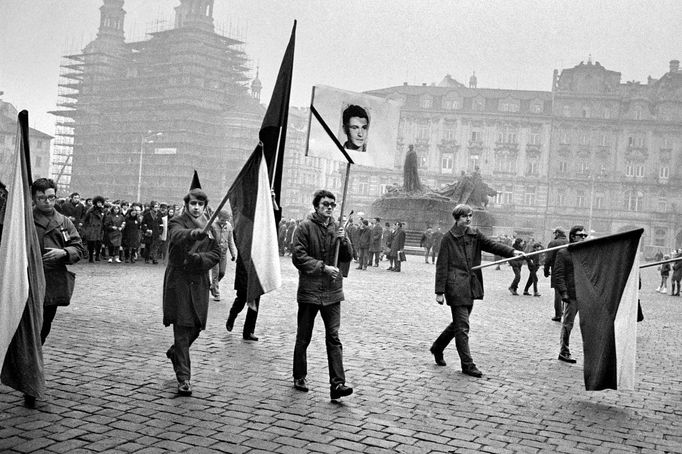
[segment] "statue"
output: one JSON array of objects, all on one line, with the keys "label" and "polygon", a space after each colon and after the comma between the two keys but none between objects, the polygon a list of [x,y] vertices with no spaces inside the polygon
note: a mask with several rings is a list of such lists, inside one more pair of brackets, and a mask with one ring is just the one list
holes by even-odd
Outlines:
[{"label": "statue", "polygon": [[473,175],[468,175],[462,170],[460,180],[452,184],[437,192],[438,194],[449,198],[458,203],[464,203],[469,205],[473,208],[486,209],[489,202],[489,197],[495,197],[498,192],[492,188],[482,180],[479,167],[476,167]]},{"label": "statue", "polygon": [[413,145],[409,145],[408,151],[406,155],[404,170],[404,190],[408,193],[421,193],[424,189],[421,183],[418,172],[418,157],[414,149]]}]

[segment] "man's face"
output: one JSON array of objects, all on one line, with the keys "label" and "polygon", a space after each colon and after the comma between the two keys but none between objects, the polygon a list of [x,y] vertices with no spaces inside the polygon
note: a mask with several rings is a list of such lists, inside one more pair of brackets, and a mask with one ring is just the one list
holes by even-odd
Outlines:
[{"label": "man's face", "polygon": [[331,218],[333,211],[336,206],[335,200],[328,197],[323,197],[318,203],[315,209],[318,214],[327,218]]},{"label": "man's face", "polygon": [[[196,198],[195,196],[191,195],[186,208],[189,213],[192,217],[197,218],[203,214],[205,206],[205,202]],[[159,206],[155,205],[157,208]]]},{"label": "man's face", "polygon": [[580,230],[574,234],[574,242],[581,242],[585,240],[587,238],[588,234],[585,230]]},{"label": "man's face", "polygon": [[472,212],[468,213],[468,214],[460,216],[456,221],[456,225],[459,226],[463,226],[465,227],[470,225],[473,217],[473,213]]},{"label": "man's face", "polygon": [[41,212],[46,213],[51,213],[54,209],[56,198],[56,194],[54,188],[49,188],[44,192],[37,190],[33,198],[35,205]]},{"label": "man's face", "polygon": [[79,203],[80,201],[80,196],[78,195],[74,195],[72,198],[72,202],[74,205]]},{"label": "man's face", "polygon": [[162,207],[160,208],[160,212],[162,215],[166,215],[167,213],[167,207]]},{"label": "man's face", "polygon": [[152,210],[156,213],[158,213],[159,209],[159,204],[156,204],[152,206]]},{"label": "man's face", "polygon": [[353,145],[361,149],[365,143],[367,135],[368,127],[368,121],[366,118],[356,117],[350,117],[347,127],[347,134],[348,138]]}]

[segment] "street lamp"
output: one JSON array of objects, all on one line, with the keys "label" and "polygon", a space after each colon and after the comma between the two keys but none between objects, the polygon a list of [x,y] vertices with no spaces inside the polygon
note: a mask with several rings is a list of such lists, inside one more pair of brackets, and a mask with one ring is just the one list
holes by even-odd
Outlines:
[{"label": "street lamp", "polygon": [[142,173],[142,169],[144,146],[145,143],[153,143],[155,138],[161,137],[163,134],[162,132],[158,132],[154,133],[148,130],[146,134],[140,134],[141,140],[140,138],[139,161],[138,177],[137,192],[137,203],[141,202],[141,193]]},{"label": "street lamp", "polygon": [[591,185],[590,202],[588,224],[588,233],[592,236],[592,225],[593,211],[594,199],[595,185],[595,181],[598,177],[600,179],[606,176],[606,168],[602,165],[600,167],[599,174],[593,174],[590,176],[591,180]]}]

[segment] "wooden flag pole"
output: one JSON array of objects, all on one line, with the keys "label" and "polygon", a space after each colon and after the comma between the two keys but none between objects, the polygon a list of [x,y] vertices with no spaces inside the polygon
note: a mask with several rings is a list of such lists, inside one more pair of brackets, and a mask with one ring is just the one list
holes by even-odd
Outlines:
[{"label": "wooden flag pole", "polygon": [[569,243],[562,245],[537,251],[526,253],[524,255],[507,258],[472,267],[471,270],[476,270],[491,266],[508,262],[512,260],[527,257],[541,254],[545,252],[553,251],[561,249],[567,248]]},{"label": "wooden flag pole", "polygon": [[646,264],[639,267],[640,269],[645,268],[656,266],[662,264],[675,262],[680,261],[682,261],[682,257],[676,257],[676,258],[660,261]]},{"label": "wooden flag pole", "polygon": [[[351,163],[347,161],[345,178],[344,180],[343,193],[341,205],[339,217],[339,224],[342,225],[343,219],[343,214],[345,206],[346,201],[350,170],[351,168]],[[337,238],[335,249],[334,262],[333,266],[338,267],[338,259],[340,250],[341,238]]]}]

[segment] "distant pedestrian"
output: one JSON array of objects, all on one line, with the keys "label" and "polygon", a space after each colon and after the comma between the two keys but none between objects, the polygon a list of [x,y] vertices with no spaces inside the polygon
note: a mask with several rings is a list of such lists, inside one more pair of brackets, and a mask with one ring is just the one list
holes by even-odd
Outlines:
[{"label": "distant pedestrian", "polygon": [[165,355],[171,360],[178,383],[178,395],[192,395],[189,348],[206,327],[210,285],[208,271],[220,262],[220,247],[216,239],[216,234],[212,226],[208,230],[208,234],[203,232],[206,222],[204,211],[209,199],[201,189],[193,189],[184,197],[185,207],[183,214],[175,217],[169,222],[169,256],[164,278],[163,293],[163,326],[173,325],[174,342]]},{"label": "distant pedestrian", "polygon": [[[659,287],[656,291],[660,293],[667,293],[667,281],[670,275],[671,267],[670,263],[664,263],[657,268],[660,272],[661,279],[661,283]],[[669,260],[671,256],[664,255],[662,260]]]},{"label": "distant pedestrian", "polygon": [[92,199],[92,206],[86,212],[83,219],[83,233],[87,242],[87,246],[89,262],[92,263],[96,261],[100,261],[100,256],[104,234],[104,197],[97,196]]},{"label": "distant pedestrian", "polygon": [[220,290],[220,282],[225,275],[227,266],[227,254],[230,254],[231,261],[235,261],[237,253],[234,241],[232,224],[229,221],[231,215],[228,211],[223,209],[219,213],[214,223],[214,229],[217,235],[216,239],[220,245],[221,255],[219,264],[215,266],[211,269],[211,282],[210,291],[213,297],[214,301],[220,301],[221,297]]},{"label": "distant pedestrian", "polygon": [[374,223],[371,227],[372,234],[371,235],[371,242],[369,250],[369,259],[368,266],[371,266],[373,261],[375,267],[378,267],[381,260],[382,250],[383,229],[380,222],[380,218],[376,217]]},{"label": "distant pedestrian", "polygon": [[363,270],[367,270],[368,261],[370,260],[369,253],[369,249],[372,239],[372,232],[368,220],[364,219],[360,223],[357,232],[357,240],[358,260],[359,264],[357,269]]},{"label": "distant pedestrian", "polygon": [[151,201],[149,205],[149,209],[143,214],[141,230],[142,230],[142,242],[145,244],[144,253],[145,264],[151,262],[157,265],[160,254],[159,250],[161,242],[161,235],[163,231],[163,220],[160,211],[160,204],[155,201]]},{"label": "distant pedestrian", "polygon": [[403,229],[403,222],[396,222],[395,226],[395,230],[391,242],[391,246],[390,257],[393,261],[393,268],[388,270],[396,272],[401,272],[401,263],[405,257],[404,252],[404,248],[406,239],[406,235]]},{"label": "distant pedestrian", "polygon": [[[509,264],[514,272],[514,277],[512,282],[509,288],[510,293],[514,296],[518,296],[518,288],[521,278],[521,269],[523,265],[524,260],[520,258],[519,259],[510,260]],[[520,251],[524,251],[525,244],[524,240],[520,238],[516,238],[512,246],[516,250]]]},{"label": "distant pedestrian", "polygon": [[[538,291],[538,282],[537,271],[540,267],[540,254],[536,255],[533,255],[526,257],[526,261],[529,272],[529,276],[527,281],[525,285],[523,295],[530,295],[529,290],[532,285],[533,289],[533,297],[540,297],[541,295]],[[531,248],[530,252],[536,252],[542,250],[542,245],[539,243],[534,243]]]},{"label": "distant pedestrian", "polygon": [[[672,267],[671,288],[671,296],[680,296],[680,283],[682,279],[682,260],[674,262]],[[679,250],[675,256],[677,258],[682,258],[682,250]]]},{"label": "distant pedestrian", "polygon": [[[574,322],[578,310],[577,296],[575,286],[574,269],[571,257],[571,253],[567,247],[558,251],[554,266],[554,272],[556,279],[556,287],[560,294],[563,303],[562,320],[562,324],[560,338],[560,352],[558,358],[561,361],[572,363],[577,362],[570,354],[569,344],[570,336]],[[569,243],[583,242],[588,235],[585,229],[582,225],[574,225],[569,232]]]},{"label": "distant pedestrian", "polygon": [[432,233],[431,263],[435,265],[436,261],[443,237],[443,233],[440,226],[437,226],[436,230]]},{"label": "distant pedestrian", "polygon": [[121,213],[120,205],[113,205],[105,217],[104,225],[109,251],[109,257],[108,262],[110,263],[114,262],[118,263],[122,263],[121,256],[122,252],[121,248],[122,240],[122,232],[125,227],[125,218]]},{"label": "distant pedestrian", "polygon": [[482,270],[471,271],[473,267],[481,264],[481,250],[505,257],[522,256],[523,252],[515,250],[508,246],[492,241],[476,229],[470,226],[473,215],[473,211],[469,205],[458,204],[452,213],[455,223],[451,229],[444,235],[441,245],[436,266],[435,286],[436,300],[438,304],[447,303],[451,310],[452,321],[434,342],[430,349],[438,366],[447,365],[442,354],[454,337],[463,373],[475,377],[481,377],[482,373],[475,365],[469,349],[469,317],[473,307],[474,300],[483,298],[484,292]]},{"label": "distant pedestrian", "polygon": [[125,263],[135,263],[137,258],[138,250],[141,243],[141,218],[140,214],[141,210],[141,206],[137,203],[133,203],[125,216],[125,225],[122,234],[122,245],[124,253],[124,259]]},{"label": "distant pedestrian", "polygon": [[233,330],[235,321],[243,309],[247,306],[247,311],[243,327],[242,334],[243,340],[252,341],[257,341],[260,339],[255,335],[255,331],[259,310],[260,297],[256,297],[251,303],[247,300],[248,282],[248,274],[244,264],[240,256],[237,256],[236,263],[234,283],[234,288],[236,291],[236,296],[230,309],[226,323],[226,329],[229,333]]},{"label": "distant pedestrian", "polygon": [[339,336],[341,317],[341,302],[345,299],[343,291],[343,275],[334,261],[337,242],[340,242],[338,262],[350,262],[352,256],[351,245],[347,238],[343,227],[334,222],[332,214],[336,204],[334,195],[326,190],[318,190],[313,196],[313,206],[315,210],[300,226],[295,235],[292,262],[299,272],[299,281],[297,295],[298,308],[296,340],[293,362],[293,373],[294,387],[301,391],[308,392],[307,371],[307,349],[311,341],[316,315],[320,312],[325,328],[325,338],[329,371],[330,395],[332,400],[352,394],[353,389],[345,384],[345,372],[343,364],[342,346]]},{"label": "distant pedestrian", "polygon": [[[557,250],[547,251],[544,260],[544,277],[550,277],[550,284],[554,291],[554,316],[552,317],[552,321],[561,321],[562,313],[562,304],[560,292],[556,289],[556,279],[554,271],[554,267],[557,253]],[[556,227],[553,231],[554,239],[549,242],[548,249],[564,245],[568,243],[565,232],[561,227]]]},{"label": "distant pedestrian", "polygon": [[432,238],[433,234],[433,230],[429,227],[422,233],[420,240],[420,247],[424,248],[425,252],[424,253],[424,257],[425,263],[429,263],[428,261],[430,252],[433,245],[433,241]]}]

